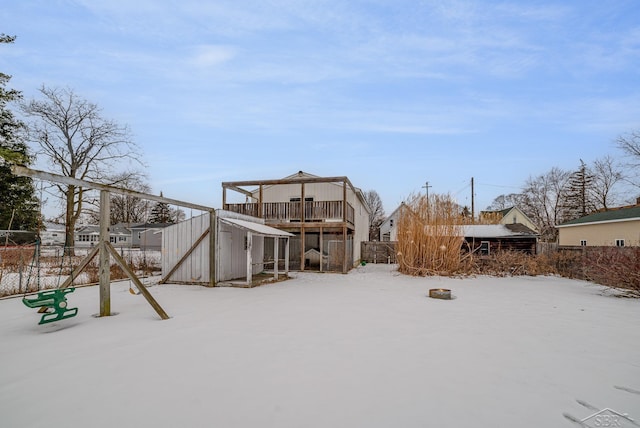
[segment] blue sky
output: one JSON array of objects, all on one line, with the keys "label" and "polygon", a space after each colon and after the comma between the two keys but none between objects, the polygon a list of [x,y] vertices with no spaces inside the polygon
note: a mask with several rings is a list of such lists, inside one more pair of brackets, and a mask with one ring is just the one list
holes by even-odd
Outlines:
[{"label": "blue sky", "polygon": [[475,177],[476,209],[485,208],[498,194],[516,192],[529,176],[544,173],[555,165],[568,170],[607,154],[620,155],[612,142],[620,135],[640,128],[640,4],[637,0],[523,1],[294,0],[198,1],[126,0],[104,1],[82,0],[4,0],[0,12],[0,33],[19,36],[13,45],[0,46],[0,70],[13,76],[9,86],[32,98],[41,85],[71,87],[81,96],[102,106],[104,115],[131,127],[134,141],[142,148],[152,189],[173,198],[220,207],[222,181],[280,178],[300,170],[323,176],[347,175],[356,186],[379,192],[388,213],[428,180],[431,192],[455,194],[461,204],[470,204],[469,180]]}]

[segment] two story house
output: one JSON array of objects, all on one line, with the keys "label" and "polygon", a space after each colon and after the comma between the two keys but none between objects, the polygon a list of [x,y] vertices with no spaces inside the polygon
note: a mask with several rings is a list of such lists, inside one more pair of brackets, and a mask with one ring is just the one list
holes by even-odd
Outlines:
[{"label": "two story house", "polygon": [[[334,177],[321,177],[301,171],[281,179],[223,182],[223,209],[264,219],[267,225],[294,234],[290,241],[289,261],[292,269],[347,272],[360,261],[361,242],[368,240],[370,220],[370,209],[361,190],[355,187],[346,176]],[[231,196],[239,197],[245,201],[231,202]],[[274,256],[265,250],[265,257]],[[265,244],[265,249],[271,248]]]}]

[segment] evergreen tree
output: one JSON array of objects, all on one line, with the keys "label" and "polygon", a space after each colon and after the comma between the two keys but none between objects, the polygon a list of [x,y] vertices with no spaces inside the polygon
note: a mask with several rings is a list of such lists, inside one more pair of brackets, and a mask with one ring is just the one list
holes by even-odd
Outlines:
[{"label": "evergreen tree", "polygon": [[586,216],[595,210],[592,193],[593,193],[594,177],[590,170],[582,160],[580,160],[581,165],[578,170],[572,173],[569,179],[566,190],[564,201],[564,210],[565,222],[577,218]]},{"label": "evergreen tree", "polygon": [[[156,202],[151,211],[149,223],[174,223],[174,217],[172,211],[170,207],[167,203],[161,202]],[[161,198],[163,196],[162,191],[160,194]]]},{"label": "evergreen tree", "polygon": [[[24,124],[15,118],[12,111],[8,109],[8,103],[17,101],[22,97],[19,91],[4,88],[12,76],[0,72],[0,229],[29,230],[38,230],[38,201],[36,197],[32,179],[28,177],[18,177],[11,173],[10,164],[28,165],[31,161],[26,144],[23,137]],[[0,43],[13,43],[15,37],[0,34]]]}]

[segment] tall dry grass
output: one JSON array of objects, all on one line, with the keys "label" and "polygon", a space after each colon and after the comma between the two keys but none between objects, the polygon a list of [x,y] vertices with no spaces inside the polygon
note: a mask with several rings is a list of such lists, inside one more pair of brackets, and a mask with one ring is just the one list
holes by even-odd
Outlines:
[{"label": "tall dry grass", "polygon": [[398,220],[398,238],[397,255],[400,272],[411,275],[419,276],[434,275],[452,275],[459,271],[461,264],[462,226],[464,220],[459,211],[459,205],[448,195],[433,194],[428,198],[424,195],[411,196],[405,203]]}]

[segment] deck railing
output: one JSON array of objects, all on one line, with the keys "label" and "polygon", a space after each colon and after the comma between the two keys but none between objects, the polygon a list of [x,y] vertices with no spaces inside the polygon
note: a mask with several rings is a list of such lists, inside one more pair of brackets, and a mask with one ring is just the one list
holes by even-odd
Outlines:
[{"label": "deck railing", "polygon": [[[259,203],[251,203],[225,204],[224,209],[234,212],[263,218],[268,222],[298,222],[302,221],[301,211],[302,205],[299,201],[296,202],[283,202],[261,203],[261,215],[259,215]],[[343,201],[306,201],[304,204],[304,217],[306,222],[318,222],[328,220],[337,220],[339,221],[343,219]],[[355,209],[347,202],[346,213],[346,218],[347,222],[353,225],[355,218]]]}]

